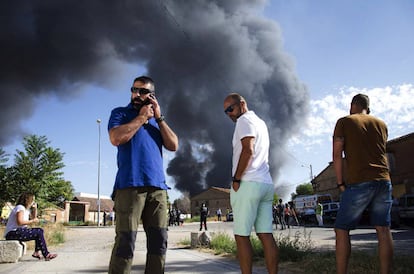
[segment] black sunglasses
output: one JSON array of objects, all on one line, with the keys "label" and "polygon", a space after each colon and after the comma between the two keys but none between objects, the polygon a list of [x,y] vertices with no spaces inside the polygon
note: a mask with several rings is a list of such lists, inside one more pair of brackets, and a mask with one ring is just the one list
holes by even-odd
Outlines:
[{"label": "black sunglasses", "polygon": [[131,87],[131,92],[134,93],[138,93],[143,95],[147,94],[154,93],[154,92],[150,90],[145,88]]},{"label": "black sunglasses", "polygon": [[224,110],[225,115],[226,114],[232,112],[233,112],[234,108],[235,105],[239,103],[234,103],[232,104]]}]

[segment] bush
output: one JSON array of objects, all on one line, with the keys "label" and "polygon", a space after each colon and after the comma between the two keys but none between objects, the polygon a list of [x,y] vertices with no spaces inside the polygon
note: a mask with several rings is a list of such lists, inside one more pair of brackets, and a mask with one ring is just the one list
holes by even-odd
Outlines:
[{"label": "bush", "polygon": [[[279,248],[280,261],[288,261],[295,262],[299,261],[307,255],[312,253],[313,244],[310,238],[311,233],[306,234],[306,230],[302,233],[296,232],[293,238],[289,235],[284,235],[280,234],[275,236],[275,240]],[[210,248],[215,251],[215,254],[231,254],[237,257],[237,246],[233,237],[225,233],[219,233],[217,234],[213,234],[211,239]],[[257,236],[251,236],[250,238],[253,250],[253,260],[256,261],[261,260],[264,256],[263,247],[260,240]]]},{"label": "bush", "polygon": [[311,238],[311,233],[307,233],[305,228],[303,234],[297,230],[293,238],[289,235],[291,234],[285,235],[280,234],[275,236],[276,242],[279,248],[279,254],[280,261],[290,261],[294,262],[298,261],[308,254],[312,251],[313,245]]},{"label": "bush", "polygon": [[46,243],[50,246],[52,246],[66,242],[65,241],[64,232],[65,228],[64,228],[63,224],[49,224],[44,226],[44,228]]},{"label": "bush", "polygon": [[236,250],[237,250],[235,241],[232,237],[225,233],[219,233],[213,235],[210,244],[210,248],[214,250],[216,255],[217,254],[222,254],[224,253],[236,255]]}]

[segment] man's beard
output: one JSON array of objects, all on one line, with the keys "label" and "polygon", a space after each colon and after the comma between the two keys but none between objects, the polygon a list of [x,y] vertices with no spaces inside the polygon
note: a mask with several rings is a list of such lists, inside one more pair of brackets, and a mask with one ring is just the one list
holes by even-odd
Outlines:
[{"label": "man's beard", "polygon": [[141,97],[135,97],[137,98],[132,99],[134,98],[131,98],[131,103],[135,109],[139,110],[142,106],[144,102],[144,101],[139,98]]}]

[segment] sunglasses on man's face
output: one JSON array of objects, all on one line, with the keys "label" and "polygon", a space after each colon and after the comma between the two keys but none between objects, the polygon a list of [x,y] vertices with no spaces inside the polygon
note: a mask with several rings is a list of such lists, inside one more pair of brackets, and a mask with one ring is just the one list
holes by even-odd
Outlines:
[{"label": "sunglasses on man's face", "polygon": [[225,115],[226,114],[230,113],[234,111],[234,106],[239,103],[234,103],[232,104],[224,110]]},{"label": "sunglasses on man's face", "polygon": [[134,93],[138,93],[142,95],[153,93],[154,93],[154,92],[148,89],[144,88],[135,87],[131,87],[131,92]]}]

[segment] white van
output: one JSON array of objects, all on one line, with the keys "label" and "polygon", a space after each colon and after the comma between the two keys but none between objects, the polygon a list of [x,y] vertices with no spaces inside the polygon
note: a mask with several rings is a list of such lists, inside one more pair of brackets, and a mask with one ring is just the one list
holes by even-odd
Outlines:
[{"label": "white van", "polygon": [[312,222],[316,221],[315,213],[315,209],[318,202],[322,203],[320,204],[325,204],[332,203],[332,198],[330,194],[315,194],[311,195],[299,195],[294,198],[293,201],[294,206],[297,216],[305,222]]}]

